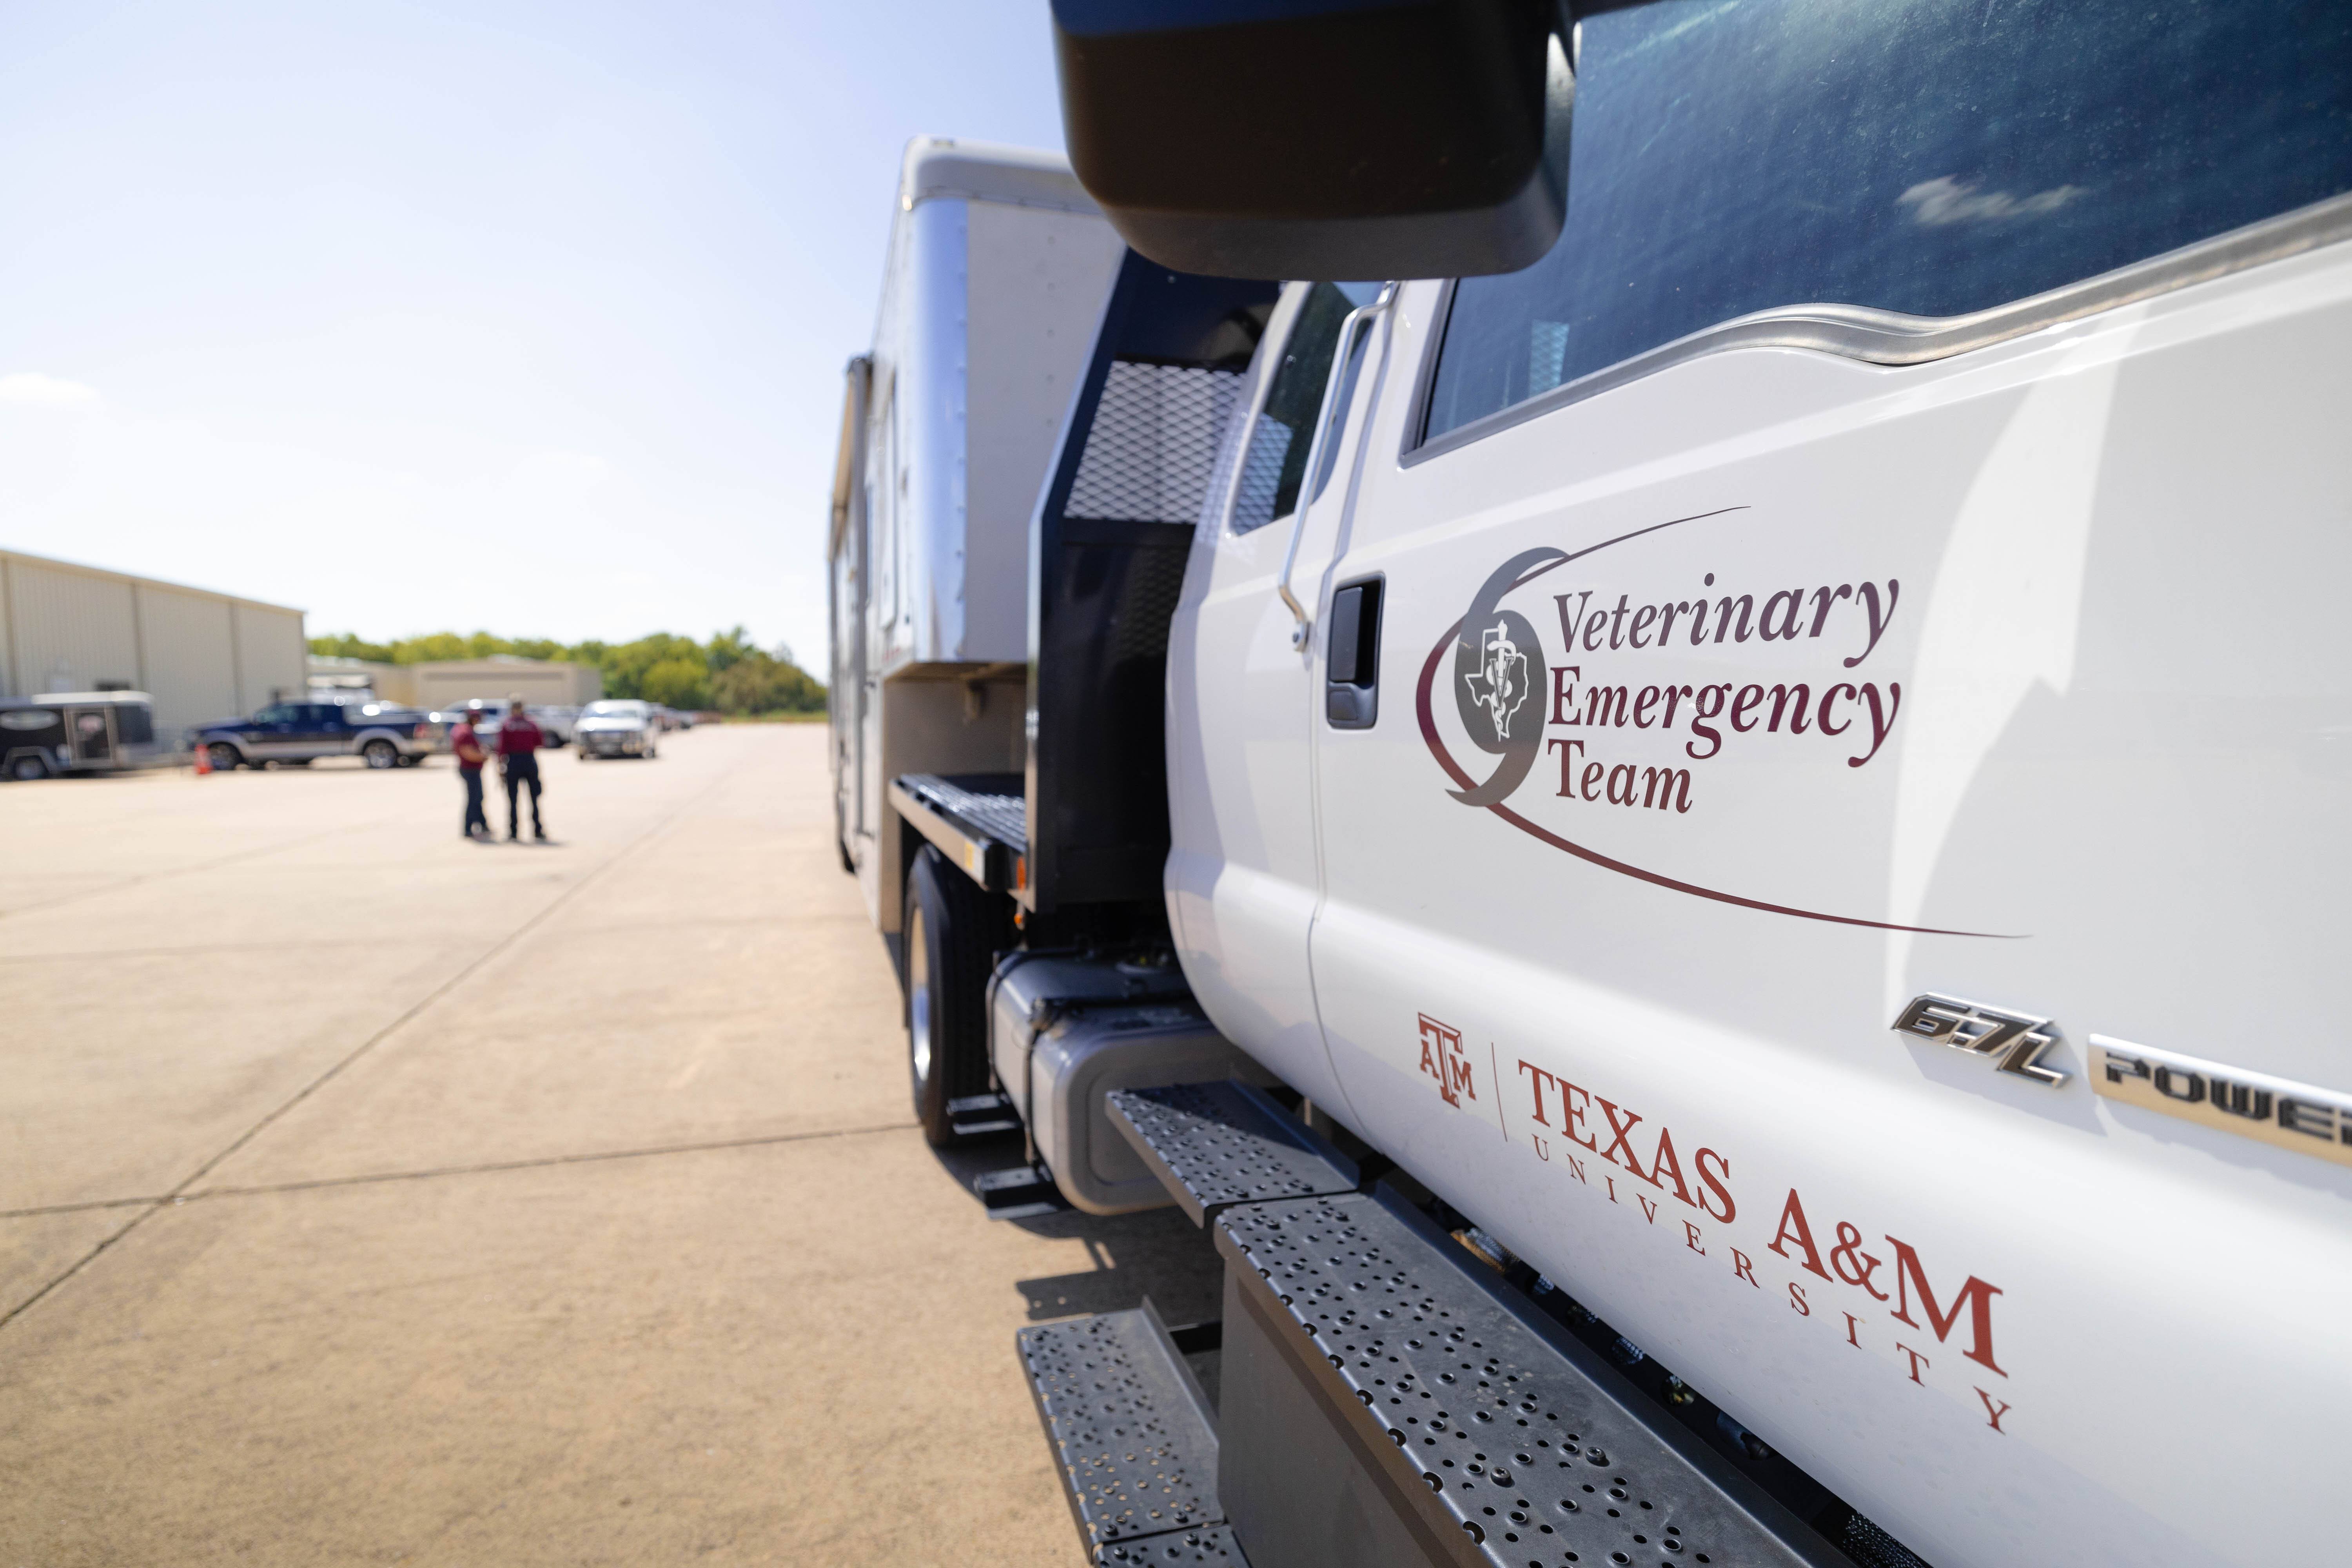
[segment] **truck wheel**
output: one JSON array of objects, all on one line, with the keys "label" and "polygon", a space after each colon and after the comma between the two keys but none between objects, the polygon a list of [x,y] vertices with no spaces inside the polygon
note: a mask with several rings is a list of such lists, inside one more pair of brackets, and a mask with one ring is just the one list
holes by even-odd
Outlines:
[{"label": "truck wheel", "polygon": [[232,743],[222,742],[209,743],[208,748],[212,768],[219,772],[232,771],[241,764],[242,759],[241,754]]},{"label": "truck wheel", "polygon": [[24,782],[44,779],[49,776],[49,767],[43,759],[34,756],[24,756],[16,759],[9,764],[8,776],[16,781]]},{"label": "truck wheel", "polygon": [[379,770],[393,768],[400,757],[397,748],[389,741],[379,739],[368,742],[362,749],[362,755],[367,767]]},{"label": "truck wheel", "polygon": [[954,1140],[948,1102],[987,1091],[989,1078],[984,992],[997,949],[1010,944],[1009,920],[1003,897],[985,892],[930,846],[924,846],[909,873],[906,900],[907,1012],[913,1105],[928,1142],[939,1147]]}]

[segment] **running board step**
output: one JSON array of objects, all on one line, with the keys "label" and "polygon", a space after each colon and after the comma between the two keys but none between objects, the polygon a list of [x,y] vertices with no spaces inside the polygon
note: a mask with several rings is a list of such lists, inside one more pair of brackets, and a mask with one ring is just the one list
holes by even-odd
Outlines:
[{"label": "running board step", "polygon": [[1021,1122],[1008,1098],[1001,1093],[992,1092],[949,1100],[946,1108],[951,1129],[959,1137],[971,1137],[1020,1130]]},{"label": "running board step", "polygon": [[1280,1105],[1255,1087],[1229,1080],[1114,1091],[1106,1097],[1109,1119],[1196,1226],[1229,1205],[1353,1192],[1360,1183],[1356,1164],[1288,1115]]},{"label": "running board step", "polygon": [[1244,1563],[1223,1525],[1224,1516],[1217,1499],[1218,1438],[1207,1402],[1154,1309],[1143,1308],[1017,1330],[1017,1347],[1050,1447],[1061,1468],[1069,1504],[1087,1550],[1097,1563]]},{"label": "running board step", "polygon": [[1269,1563],[1330,1563],[1333,1498],[1348,1474],[1365,1476],[1389,1508],[1358,1512],[1363,1535],[1352,1561],[1549,1568],[1569,1564],[1675,1568],[1699,1563],[1763,1568],[1848,1561],[1648,1400],[1589,1348],[1561,1330],[1390,1188],[1226,1209],[1215,1221],[1216,1245],[1228,1262],[1223,1340],[1224,1500],[1232,1524]]},{"label": "running board step", "polygon": [[1098,1568],[1249,1568],[1230,1527],[1220,1525],[1199,1530],[1171,1533],[1109,1544],[1096,1550],[1091,1562]]}]

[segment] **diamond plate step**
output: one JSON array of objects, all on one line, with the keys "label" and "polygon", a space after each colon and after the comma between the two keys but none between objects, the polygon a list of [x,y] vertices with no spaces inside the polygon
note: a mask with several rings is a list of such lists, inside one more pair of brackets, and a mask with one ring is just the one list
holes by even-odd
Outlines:
[{"label": "diamond plate step", "polygon": [[1391,1495],[1409,1500],[1459,1552],[1458,1561],[1518,1568],[1792,1565],[1839,1560],[1804,1526],[1686,1434],[1644,1420],[1642,1397],[1583,1344],[1513,1310],[1427,1220],[1383,1192],[1230,1208],[1216,1219],[1217,1244],[1244,1307],[1261,1319],[1299,1375],[1321,1383],[1335,1407],[1363,1424],[1364,1452],[1380,1457]]},{"label": "diamond plate step", "polygon": [[[1198,1534],[1224,1519],[1216,1497],[1217,1438],[1205,1402],[1156,1313],[1149,1307],[1018,1330],[1017,1345],[1046,1436],[1061,1467],[1074,1516],[1089,1552],[1174,1531]],[[1129,1557],[1101,1562],[1219,1562],[1219,1557]]]},{"label": "diamond plate step", "polygon": [[1353,1192],[1359,1181],[1355,1164],[1311,1133],[1258,1089],[1234,1080],[1115,1091],[1106,1097],[1109,1118],[1197,1226],[1212,1214],[1233,1205]]},{"label": "diamond plate step", "polygon": [[1213,1568],[1249,1568],[1230,1528],[1223,1525],[1109,1544],[1097,1550],[1092,1560],[1097,1568],[1193,1568],[1200,1564]]}]

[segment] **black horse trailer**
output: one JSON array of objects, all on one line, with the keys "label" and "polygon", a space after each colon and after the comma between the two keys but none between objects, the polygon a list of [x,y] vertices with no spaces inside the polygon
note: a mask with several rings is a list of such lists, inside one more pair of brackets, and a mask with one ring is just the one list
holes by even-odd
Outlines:
[{"label": "black horse trailer", "polygon": [[123,771],[147,764],[163,755],[154,733],[152,696],[137,690],[43,694],[23,699],[0,699],[0,774],[11,780],[25,781],[72,773]]}]

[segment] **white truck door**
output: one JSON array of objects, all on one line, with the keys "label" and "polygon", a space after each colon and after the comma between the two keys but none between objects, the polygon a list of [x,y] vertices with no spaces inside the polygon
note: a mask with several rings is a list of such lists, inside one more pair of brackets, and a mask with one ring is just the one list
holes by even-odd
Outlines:
[{"label": "white truck door", "polygon": [[[1885,14],[1867,41],[1789,9],[1654,7],[1585,20],[1568,230],[1549,258],[1521,275],[1406,287],[1335,590],[1379,583],[1375,658],[1317,676],[1377,704],[1370,727],[1341,727],[1318,702],[1313,727],[1326,898],[1312,932],[1314,985],[1335,1069],[1361,1132],[1635,1342],[1937,1565],[2269,1563],[2326,1533],[2352,1368],[2339,1319],[2352,1269],[2352,1085],[2333,987],[2352,859],[2337,742],[2352,711],[2352,638],[2332,588],[2352,566],[2352,456],[2339,427],[2352,386],[2352,154],[2296,104],[2345,102],[2346,29],[2313,79],[2287,26],[2108,27],[2105,11],[1924,6]],[[2177,1484],[2184,1440],[2201,1480]]]},{"label": "white truck door", "polygon": [[1301,598],[1310,595],[1332,555],[1337,486],[1311,493],[1305,474],[1343,324],[1379,290],[1374,285],[1290,285],[1270,319],[1194,540],[1170,637],[1168,747],[1171,844],[1165,881],[1172,931],[1194,993],[1223,1032],[1311,1099],[1333,1102],[1338,1092],[1318,1026],[1307,965],[1307,936],[1318,891],[1318,851],[1308,741],[1319,693],[1307,658],[1292,642],[1296,619],[1278,591],[1286,558],[1296,545],[1290,582]]}]

